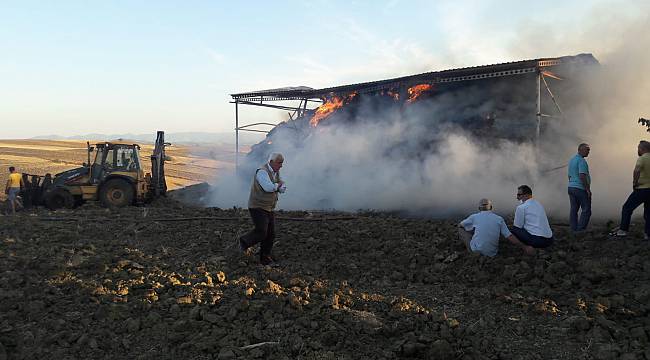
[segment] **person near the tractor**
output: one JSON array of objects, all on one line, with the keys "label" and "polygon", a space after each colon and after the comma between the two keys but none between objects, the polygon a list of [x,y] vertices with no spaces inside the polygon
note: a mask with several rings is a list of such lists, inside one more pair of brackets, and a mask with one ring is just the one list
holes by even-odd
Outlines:
[{"label": "person near the tractor", "polygon": [[9,166],[9,178],[6,184],[5,191],[8,197],[9,202],[11,207],[12,214],[15,215],[16,211],[17,203],[17,197],[21,189],[24,185],[21,173],[16,172],[15,166]]},{"label": "person near the tractor", "polygon": [[256,170],[255,175],[253,176],[248,205],[249,211],[255,228],[238,239],[239,249],[243,252],[255,244],[260,243],[260,263],[264,265],[270,265],[276,261],[271,256],[271,252],[275,235],[275,221],[274,212],[278,199],[278,194],[286,192],[286,186],[280,176],[279,170],[283,165],[284,159],[282,154],[278,153],[274,153],[270,157],[268,162]]}]

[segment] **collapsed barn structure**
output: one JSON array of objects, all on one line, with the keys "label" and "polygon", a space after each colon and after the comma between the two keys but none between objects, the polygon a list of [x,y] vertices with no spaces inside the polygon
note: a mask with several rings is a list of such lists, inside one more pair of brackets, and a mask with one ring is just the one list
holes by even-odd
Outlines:
[{"label": "collapsed barn structure", "polygon": [[[257,164],[278,146],[277,140],[286,141],[287,136],[279,137],[281,133],[292,133],[296,143],[304,141],[318,132],[319,128],[344,123],[349,124],[378,119],[414,118],[427,125],[426,132],[431,134],[419,140],[424,148],[429,148],[441,134],[441,129],[457,128],[482,139],[505,139],[538,143],[543,135],[552,136],[548,132],[547,121],[561,121],[564,115],[563,107],[574,94],[574,88],[578,77],[599,62],[590,54],[537,59],[432,72],[383,80],[318,89],[301,86],[239,93],[231,95],[235,110],[236,153],[239,154],[239,138],[241,130],[267,133],[266,139],[253,146],[246,158]],[[247,123],[240,117],[240,107],[245,105],[288,111],[288,120],[277,124],[265,122]],[[243,162],[237,158],[238,167],[250,161]]]}]

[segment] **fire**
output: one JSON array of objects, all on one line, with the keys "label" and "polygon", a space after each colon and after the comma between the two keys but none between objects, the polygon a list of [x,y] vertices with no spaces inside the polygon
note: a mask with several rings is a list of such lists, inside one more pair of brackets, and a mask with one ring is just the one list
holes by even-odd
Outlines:
[{"label": "fire", "polygon": [[336,110],[343,106],[343,98],[336,96],[334,96],[322,105],[316,109],[316,111],[310,122],[311,127],[316,127],[320,121],[328,116]]},{"label": "fire", "polygon": [[550,71],[546,70],[544,70],[540,72],[545,76],[547,76],[557,80],[563,80],[562,78],[555,74]]},{"label": "fire", "polygon": [[310,125],[315,128],[319,123],[322,120],[344,105],[349,103],[357,94],[356,92],[350,94],[346,97],[333,96],[331,99],[327,100],[324,104],[317,108],[314,115],[310,121]]},{"label": "fire", "polygon": [[387,95],[391,96],[394,100],[399,100],[399,93],[397,92],[389,91],[388,90]]},{"label": "fire", "polygon": [[421,96],[422,93],[428,91],[432,88],[432,85],[428,84],[420,84],[409,88],[408,91],[409,98],[408,98],[407,102],[411,103]]}]

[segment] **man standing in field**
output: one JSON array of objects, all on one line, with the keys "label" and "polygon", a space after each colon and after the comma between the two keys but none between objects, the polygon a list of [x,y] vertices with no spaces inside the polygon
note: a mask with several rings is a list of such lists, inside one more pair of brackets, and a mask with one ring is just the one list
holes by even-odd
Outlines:
[{"label": "man standing in field", "polygon": [[9,169],[10,174],[6,185],[5,192],[7,195],[11,206],[12,214],[15,215],[17,201],[17,197],[20,192],[22,186],[24,186],[21,173],[16,172],[15,167],[11,166]]},{"label": "man standing in field", "polygon": [[255,244],[260,243],[260,263],[263,265],[270,265],[275,261],[271,256],[271,252],[275,235],[275,223],[274,212],[278,199],[278,194],[287,191],[283,181],[281,180],[279,171],[283,164],[284,159],[281,153],[275,153],[270,156],[268,163],[257,169],[253,178],[250,193],[248,205],[249,211],[255,228],[240,238],[239,239],[239,249],[243,252]]},{"label": "man standing in field", "polygon": [[638,146],[638,158],[633,173],[633,190],[624,204],[622,208],[621,219],[619,230],[610,235],[621,237],[627,236],[629,229],[631,218],[634,211],[640,204],[644,204],[644,218],[645,222],[644,239],[648,240],[650,233],[650,142],[646,141],[641,141]]},{"label": "man standing in field", "polygon": [[[578,153],[568,162],[568,193],[570,201],[570,227],[573,232],[585,230],[589,222],[591,214],[591,201],[592,195],[590,187],[591,181],[588,164],[585,158],[589,155],[590,149],[589,144],[583,143],[578,146]],[[580,215],[578,218],[578,210],[581,209]]]}]

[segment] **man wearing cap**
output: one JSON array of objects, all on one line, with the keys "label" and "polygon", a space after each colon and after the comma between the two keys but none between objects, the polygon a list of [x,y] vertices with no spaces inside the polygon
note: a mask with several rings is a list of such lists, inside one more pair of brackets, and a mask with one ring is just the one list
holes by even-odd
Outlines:
[{"label": "man wearing cap", "polygon": [[491,257],[497,255],[500,236],[501,235],[512,243],[522,248],[526,254],[534,254],[535,250],[532,247],[522,243],[510,232],[503,218],[492,212],[493,207],[492,202],[488,199],[481,199],[479,202],[479,212],[471,215],[459,223],[459,238],[465,245],[469,251],[474,252]]},{"label": "man wearing cap", "polygon": [[16,171],[14,165],[9,168],[9,178],[6,184],[5,191],[8,197],[13,215],[15,215],[17,202],[17,197],[21,189],[24,185],[21,174]]},{"label": "man wearing cap", "polygon": [[275,153],[270,156],[268,163],[257,169],[253,178],[250,193],[248,205],[250,215],[254,224],[254,229],[238,239],[240,251],[244,252],[253,245],[260,243],[260,263],[264,265],[270,265],[275,261],[271,256],[271,252],[275,235],[275,223],[274,212],[278,199],[278,194],[286,192],[286,187],[280,177],[279,171],[283,164],[284,159],[281,153]]}]

